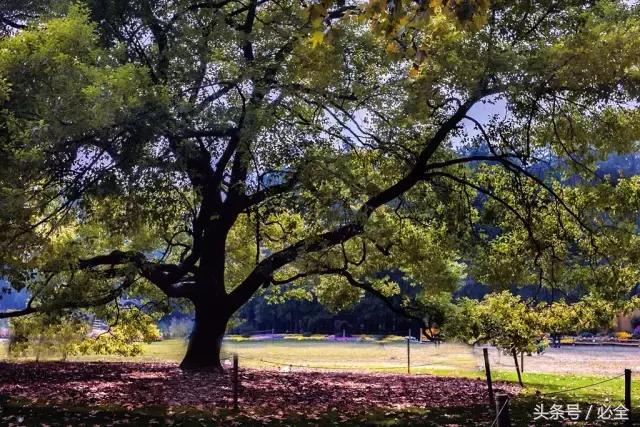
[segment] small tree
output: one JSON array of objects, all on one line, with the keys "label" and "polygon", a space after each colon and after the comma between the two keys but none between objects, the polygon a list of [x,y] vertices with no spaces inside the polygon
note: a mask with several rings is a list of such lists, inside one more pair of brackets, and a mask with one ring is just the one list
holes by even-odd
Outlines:
[{"label": "small tree", "polygon": [[588,294],[575,304],[569,304],[563,300],[555,301],[551,303],[536,304],[532,301],[526,302],[520,297],[505,291],[498,293],[490,294],[480,301],[464,298],[451,306],[445,327],[446,333],[470,343],[490,343],[505,353],[513,356],[519,382],[522,386],[521,367],[518,363],[517,355],[535,351],[544,333],[570,333],[578,330],[598,328],[610,324],[615,314],[619,312],[627,312],[637,305],[637,297],[615,304],[595,294]]},{"label": "small tree", "polygon": [[33,315],[11,319],[10,324],[11,331],[8,348],[8,355],[17,357],[26,356],[31,345],[34,332],[39,330],[42,316],[40,315]]},{"label": "small tree", "polygon": [[94,337],[88,337],[81,343],[79,351],[84,354],[116,354],[122,356],[135,356],[141,354],[143,350],[142,344],[156,341],[161,338],[161,333],[156,323],[157,318],[144,312],[135,307],[118,308],[118,314],[116,319],[106,332],[100,334]]},{"label": "small tree", "polygon": [[543,332],[539,314],[524,303],[521,298],[506,291],[499,293],[487,295],[480,303],[475,306],[475,316],[471,318],[474,323],[474,334],[478,341],[490,343],[513,357],[519,383],[523,385],[520,366],[516,355],[534,351]]},{"label": "small tree", "polygon": [[54,325],[51,328],[54,337],[53,344],[54,347],[61,356],[63,361],[67,360],[68,356],[76,354],[79,352],[80,345],[84,339],[85,340],[90,329],[89,324],[84,320],[73,317],[72,321],[64,322]]},{"label": "small tree", "polygon": [[59,353],[64,361],[70,355],[78,353],[81,343],[86,337],[90,327],[87,320],[77,316],[65,314],[57,317],[39,314],[12,319],[10,325],[12,331],[9,346],[9,356],[23,357],[33,353],[38,362],[41,356],[48,353]]},{"label": "small tree", "polygon": [[156,319],[134,307],[121,310],[116,321],[111,325],[107,331],[97,336],[90,336],[91,325],[85,317],[66,313],[54,316],[42,314],[36,314],[12,319],[10,324],[12,332],[9,344],[9,355],[16,357],[24,357],[33,354],[38,361],[43,354],[56,354],[66,361],[69,355],[82,354],[116,354],[124,356],[132,356],[139,355],[142,351],[142,343],[147,343],[158,340],[160,336],[160,332],[156,324]]}]

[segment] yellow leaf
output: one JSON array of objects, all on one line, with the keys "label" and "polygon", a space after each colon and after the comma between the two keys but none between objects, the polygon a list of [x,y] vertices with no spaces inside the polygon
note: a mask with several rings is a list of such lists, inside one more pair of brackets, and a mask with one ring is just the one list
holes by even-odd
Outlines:
[{"label": "yellow leaf", "polygon": [[386,47],[386,51],[389,53],[394,54],[399,52],[400,50],[398,44],[395,42],[390,42]]},{"label": "yellow leaf", "polygon": [[310,23],[312,28],[315,29],[319,29],[323,27],[323,19],[322,17],[318,17],[316,18],[310,19]]},{"label": "yellow leaf", "polygon": [[410,19],[408,15],[403,15],[405,16],[400,17],[398,21],[398,26],[402,27],[406,25],[409,21]]},{"label": "yellow leaf", "polygon": [[320,31],[314,31],[311,35],[310,40],[311,44],[314,48],[323,43],[325,35],[324,32]]},{"label": "yellow leaf", "polygon": [[475,28],[479,29],[484,26],[487,22],[487,15],[485,14],[476,14],[473,19],[473,23],[475,27]]},{"label": "yellow leaf", "polygon": [[433,10],[438,10],[440,9],[442,5],[442,1],[440,0],[430,0],[430,8]]},{"label": "yellow leaf", "polygon": [[414,64],[409,71],[409,77],[414,78],[418,77],[420,74],[420,67],[415,64]]}]

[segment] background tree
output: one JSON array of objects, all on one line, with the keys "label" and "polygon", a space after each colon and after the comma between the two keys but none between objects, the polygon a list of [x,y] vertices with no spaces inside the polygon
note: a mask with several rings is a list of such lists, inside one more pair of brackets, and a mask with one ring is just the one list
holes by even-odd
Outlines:
[{"label": "background tree", "polygon": [[43,356],[58,355],[65,361],[68,356],[80,354],[115,354],[123,356],[135,356],[142,353],[142,343],[149,343],[160,339],[160,332],[156,324],[156,319],[141,312],[135,308],[128,307],[121,310],[117,315],[119,321],[111,326],[106,331],[91,335],[92,325],[86,313],[52,312],[38,313],[12,318],[10,322],[11,332],[8,350],[10,356],[20,357],[35,356],[37,362]]},{"label": "background tree", "polygon": [[[0,267],[15,289],[29,288],[31,298],[26,309],[3,314],[7,317],[65,309],[116,307],[124,296],[163,305],[167,298],[183,298],[193,303],[195,322],[183,368],[219,368],[220,345],[228,319],[261,289],[289,284],[288,292],[314,291],[323,302],[343,305],[369,291],[405,315],[422,318],[431,296],[455,288],[472,261],[474,275],[491,284],[536,282],[541,286],[603,287],[603,295],[620,296],[638,279],[634,255],[621,249],[636,243],[635,228],[618,230],[601,208],[609,187],[625,187],[637,198],[638,181],[610,182],[596,174],[597,162],[612,152],[635,151],[640,127],[635,102],[638,95],[639,24],[637,7],[621,1],[435,1],[420,3],[301,3],[287,0],[209,1],[166,0],[161,2],[117,0],[66,6],[65,2],[12,4],[3,17],[16,23],[0,42],[1,155],[5,166],[0,175]],[[419,291],[409,299],[384,272],[399,268]]]},{"label": "background tree", "polygon": [[532,309],[517,296],[505,291],[500,293],[487,295],[481,302],[465,299],[459,303],[454,325],[449,326],[450,334],[472,344],[483,343],[491,344],[513,358],[519,382],[522,386],[521,366],[518,362],[518,354],[535,352],[544,332],[540,318],[540,313]]},{"label": "background tree", "polygon": [[79,344],[87,337],[90,327],[86,320],[76,316],[62,315],[54,316],[39,313],[30,316],[26,316],[12,319],[11,324],[11,333],[8,350],[10,356],[21,357],[32,355],[38,360],[44,355],[49,356],[56,353],[61,356],[62,360],[66,360],[68,356],[79,353]]},{"label": "background tree", "polygon": [[[579,331],[606,328],[610,326],[616,315],[629,312],[636,308],[639,302],[637,296],[623,301],[610,301],[598,296],[588,295],[572,305],[562,300],[545,303],[525,300],[506,291],[486,295],[481,301],[463,298],[448,307],[446,320],[443,324],[445,335],[473,345],[481,343],[492,345],[513,358],[520,385],[522,386],[523,354],[536,352],[546,338],[544,334],[574,333]],[[519,354],[521,363],[517,363]]]}]

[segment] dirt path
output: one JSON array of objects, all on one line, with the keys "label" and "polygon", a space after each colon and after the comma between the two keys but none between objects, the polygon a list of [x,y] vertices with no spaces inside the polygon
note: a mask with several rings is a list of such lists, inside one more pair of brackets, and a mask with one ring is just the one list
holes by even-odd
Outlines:
[{"label": "dirt path", "polygon": [[[593,347],[581,346],[571,346],[567,345],[559,349],[551,348],[541,355],[524,356],[524,372],[562,373],[610,375],[621,374],[626,367],[636,372],[640,372],[640,348],[630,347],[602,346]],[[512,357],[507,355],[501,354],[495,349],[490,349],[490,357],[492,366],[496,368],[514,368],[514,363]],[[480,349],[475,349],[474,355],[482,354]]]}]

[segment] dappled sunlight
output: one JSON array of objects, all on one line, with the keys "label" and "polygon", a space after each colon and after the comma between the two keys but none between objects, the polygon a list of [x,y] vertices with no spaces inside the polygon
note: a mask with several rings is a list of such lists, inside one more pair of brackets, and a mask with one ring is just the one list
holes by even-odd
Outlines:
[{"label": "dappled sunlight", "polygon": [[[231,376],[227,373],[182,373],[174,363],[25,363],[3,364],[0,374],[0,393],[16,398],[49,404],[110,405],[131,409],[160,406],[169,411],[184,407],[215,412],[229,408],[232,401]],[[244,413],[262,416],[301,412],[318,416],[324,412],[337,409],[346,414],[377,408],[400,409],[410,407],[426,408],[453,407],[483,404],[487,397],[486,384],[480,380],[420,375],[411,376],[385,373],[333,373],[312,371],[282,372],[274,370],[241,369],[240,404]],[[498,383],[497,388],[513,395],[519,389],[512,384]]]}]

